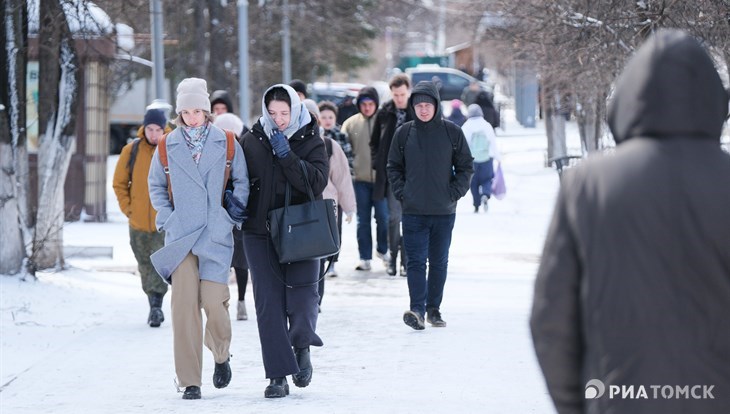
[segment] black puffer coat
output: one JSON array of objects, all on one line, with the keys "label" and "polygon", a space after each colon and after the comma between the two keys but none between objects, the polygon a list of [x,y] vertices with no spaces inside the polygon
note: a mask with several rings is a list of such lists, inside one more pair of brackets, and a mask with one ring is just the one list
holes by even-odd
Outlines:
[{"label": "black puffer coat", "polygon": [[308,200],[299,160],[304,160],[307,169],[308,179],[316,199],[320,199],[328,181],[329,171],[329,162],[323,140],[319,137],[319,126],[314,118],[310,123],[297,131],[289,140],[291,151],[286,158],[280,159],[274,155],[269,140],[264,131],[260,120],[241,138],[247,164],[251,189],[248,202],[249,217],[243,225],[244,232],[267,234],[266,222],[269,211],[284,206],[287,180],[292,185],[291,204],[299,204]]}]

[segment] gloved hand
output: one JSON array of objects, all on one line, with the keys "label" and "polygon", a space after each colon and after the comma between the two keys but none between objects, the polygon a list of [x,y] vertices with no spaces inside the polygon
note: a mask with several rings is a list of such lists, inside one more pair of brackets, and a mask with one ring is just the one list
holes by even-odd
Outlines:
[{"label": "gloved hand", "polygon": [[226,190],[224,196],[224,207],[228,213],[232,220],[238,223],[243,223],[248,217],[248,212],[243,205],[238,199],[233,196],[233,192],[230,190]]},{"label": "gloved hand", "polygon": [[270,143],[275,155],[279,158],[286,158],[290,151],[290,148],[288,140],[282,132],[277,129],[275,129],[270,139]]}]

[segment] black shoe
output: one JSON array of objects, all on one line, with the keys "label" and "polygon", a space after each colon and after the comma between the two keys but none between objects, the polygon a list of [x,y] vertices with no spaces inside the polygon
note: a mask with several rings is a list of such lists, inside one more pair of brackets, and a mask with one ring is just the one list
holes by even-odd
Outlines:
[{"label": "black shoe", "polygon": [[474,213],[479,213],[479,206],[475,206],[474,209]]},{"label": "black shoe", "polygon": [[230,358],[222,363],[215,363],[215,368],[213,376],[213,385],[217,388],[224,388],[228,386],[231,380],[232,374],[229,361],[230,361]]},{"label": "black shoe", "polygon": [[197,399],[201,399],[201,392],[200,387],[196,386],[187,386],[183,394],[182,399],[191,400]]},{"label": "black shoe", "polygon": [[295,386],[302,388],[308,386],[312,380],[313,368],[311,363],[309,346],[306,348],[295,348],[295,355],[300,371],[296,374],[292,374],[292,379]]},{"label": "black shoe", "polygon": [[425,326],[423,316],[416,312],[409,310],[404,313],[403,318],[404,323],[415,330],[424,330]]},{"label": "black shoe", "polygon": [[434,327],[446,327],[446,322],[442,318],[439,310],[435,308],[427,309],[427,321]]},{"label": "black shoe", "polygon": [[265,388],[265,398],[281,398],[286,397],[289,393],[289,387],[286,378],[272,378],[269,385]]},{"label": "black shoe", "polygon": [[150,310],[147,323],[151,327],[159,327],[164,320],[164,315],[161,309],[163,299],[163,295],[157,294],[153,294],[148,296],[150,306]]},{"label": "black shoe", "polygon": [[391,276],[395,276],[397,272],[397,266],[396,264],[397,254],[393,252],[391,252],[390,257],[390,259],[386,268],[386,273]]}]

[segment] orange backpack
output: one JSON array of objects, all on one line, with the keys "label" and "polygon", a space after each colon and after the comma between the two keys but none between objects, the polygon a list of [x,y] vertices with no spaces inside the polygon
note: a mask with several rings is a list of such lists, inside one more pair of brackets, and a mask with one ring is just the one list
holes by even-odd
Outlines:
[{"label": "orange backpack", "polygon": [[[235,154],[235,144],[236,142],[234,133],[228,130],[224,130],[226,137],[226,161],[224,174],[222,198],[225,194],[225,189],[229,180],[232,161]],[[166,147],[166,138],[168,134],[164,134],[158,143],[157,148],[159,154],[159,158],[167,178],[167,187],[170,201],[174,208],[173,196],[169,172],[168,161]]]}]

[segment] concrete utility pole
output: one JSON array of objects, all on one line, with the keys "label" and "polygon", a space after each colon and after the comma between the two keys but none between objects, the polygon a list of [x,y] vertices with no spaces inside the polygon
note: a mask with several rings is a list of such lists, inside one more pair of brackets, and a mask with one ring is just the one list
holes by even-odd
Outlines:
[{"label": "concrete utility pole", "polygon": [[291,81],[291,61],[290,38],[289,4],[288,0],[283,0],[283,9],[282,32],[282,52],[283,56],[282,65],[283,66],[282,83],[287,84]]},{"label": "concrete utility pole", "polygon": [[438,23],[437,46],[437,53],[439,56],[443,56],[445,52],[445,14],[446,16],[445,0],[440,0],[439,6]]},{"label": "concrete utility pole", "polygon": [[248,127],[250,114],[249,103],[249,87],[248,46],[249,41],[248,32],[248,0],[238,0],[237,4],[238,10],[238,40],[239,62],[239,100],[240,116]]},{"label": "concrete utility pole", "polygon": [[150,12],[152,32],[152,51],[154,67],[153,68],[153,78],[155,86],[155,99],[165,100],[164,85],[165,81],[164,68],[164,49],[162,39],[163,23],[162,0],[151,0],[150,5]]}]

